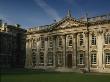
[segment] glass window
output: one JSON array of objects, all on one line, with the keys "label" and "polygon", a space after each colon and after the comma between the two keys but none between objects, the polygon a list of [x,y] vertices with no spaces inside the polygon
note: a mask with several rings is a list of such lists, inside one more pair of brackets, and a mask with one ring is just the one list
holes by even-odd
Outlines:
[{"label": "glass window", "polygon": [[41,37],[41,48],[44,48],[45,46],[45,41],[44,37]]},{"label": "glass window", "polygon": [[61,47],[62,45],[62,38],[60,36],[58,39],[58,46]]},{"label": "glass window", "polygon": [[53,65],[53,53],[48,53],[48,58],[47,56],[48,60],[48,64],[50,65]]},{"label": "glass window", "polygon": [[49,47],[53,47],[53,42],[52,37],[49,37]]},{"label": "glass window", "polygon": [[96,45],[96,38],[95,34],[92,34],[92,39],[91,43],[92,45]]},{"label": "glass window", "polygon": [[40,64],[44,64],[44,53],[40,53],[40,59],[39,57],[40,61]]},{"label": "glass window", "polygon": [[61,53],[59,53],[58,56],[58,65],[61,65],[63,61],[62,60],[63,58]]},{"label": "glass window", "polygon": [[107,34],[104,34],[105,44],[110,44],[110,34],[109,33],[105,33]]},{"label": "glass window", "polygon": [[106,59],[106,64],[110,64],[110,53],[106,53],[106,58],[105,61]]},{"label": "glass window", "polygon": [[91,64],[97,64],[97,58],[96,53],[92,53],[94,54],[91,54]]},{"label": "glass window", "polygon": [[79,54],[79,64],[84,64],[84,54]]},{"label": "glass window", "polygon": [[32,58],[33,66],[37,65],[36,64],[36,54],[34,49],[32,49]]},{"label": "glass window", "polygon": [[80,45],[83,45],[84,41],[83,43],[83,34],[81,33],[79,37],[80,39]]},{"label": "glass window", "polygon": [[68,36],[68,46],[72,46],[72,36]]}]

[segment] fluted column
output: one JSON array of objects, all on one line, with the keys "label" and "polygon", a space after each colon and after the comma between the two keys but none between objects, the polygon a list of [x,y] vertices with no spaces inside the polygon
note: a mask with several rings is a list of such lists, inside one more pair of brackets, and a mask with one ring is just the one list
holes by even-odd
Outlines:
[{"label": "fluted column", "polygon": [[73,49],[74,47],[73,51],[74,49],[73,54],[73,62],[72,60],[74,67],[77,67],[77,33],[74,33],[73,36]]},{"label": "fluted column", "polygon": [[47,60],[48,48],[48,37],[47,36],[43,37],[45,38],[45,42],[44,53],[44,65],[46,68],[47,64]]},{"label": "fluted column", "polygon": [[97,51],[98,62],[99,66],[98,64],[99,69],[103,68],[103,62],[102,64],[103,59],[102,61],[103,57],[103,38],[102,31],[98,31],[97,34],[97,41],[96,39],[97,43],[97,49],[98,53]]},{"label": "fluted column", "polygon": [[37,50],[36,63],[36,67],[39,67],[39,60],[40,48],[40,39],[38,35],[37,38],[38,36],[37,41]]},{"label": "fluted column", "polygon": [[85,67],[87,71],[90,71],[90,45],[89,47],[90,43],[90,36],[89,38],[90,34],[89,32],[85,32],[85,51],[86,49],[85,54]]},{"label": "fluted column", "polygon": [[26,43],[26,56],[25,67],[28,68],[32,68],[32,57],[31,44],[31,40],[29,39]]},{"label": "fluted column", "polygon": [[57,36],[54,35],[53,38],[53,66],[56,67],[56,40]]},{"label": "fluted column", "polygon": [[63,65],[65,68],[67,63],[66,58],[66,35],[61,36],[63,37],[63,41],[62,39],[63,45]]}]

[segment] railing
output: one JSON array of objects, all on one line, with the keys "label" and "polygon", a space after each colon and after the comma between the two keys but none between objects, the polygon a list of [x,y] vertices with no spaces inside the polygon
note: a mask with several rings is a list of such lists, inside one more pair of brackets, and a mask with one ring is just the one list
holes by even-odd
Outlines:
[{"label": "railing", "polygon": [[[106,20],[110,20],[110,14],[108,14],[106,15],[99,16],[88,18],[89,23],[90,22],[93,22]],[[49,28],[51,25],[47,25],[43,26],[40,26],[28,29],[29,33],[31,31],[37,31]],[[84,21],[87,21],[86,18],[82,18],[78,20]]]},{"label": "railing", "polygon": [[28,31],[36,31],[39,30],[37,31],[41,30],[46,29],[51,25],[47,25],[43,26],[40,26],[28,29]]},{"label": "railing", "polygon": [[93,22],[106,20],[110,20],[110,14],[105,15],[99,16],[89,18],[88,21]]}]

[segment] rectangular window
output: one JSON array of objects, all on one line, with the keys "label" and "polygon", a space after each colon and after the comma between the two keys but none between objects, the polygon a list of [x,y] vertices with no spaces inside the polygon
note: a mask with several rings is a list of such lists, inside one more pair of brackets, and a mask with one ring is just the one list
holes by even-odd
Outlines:
[{"label": "rectangular window", "polygon": [[68,46],[72,46],[72,36],[68,36]]},{"label": "rectangular window", "polygon": [[58,65],[61,65],[63,61],[62,62],[63,57],[62,59],[62,54],[60,52],[57,57],[58,57]]},{"label": "rectangular window", "polygon": [[83,43],[83,34],[80,34],[80,46],[83,45],[84,41]]},{"label": "rectangular window", "polygon": [[34,49],[32,49],[32,58],[33,66],[37,65],[36,64],[36,54]]},{"label": "rectangular window", "polygon": [[106,64],[110,64],[110,53],[106,53],[106,58],[105,61],[106,59]]},{"label": "rectangular window", "polygon": [[49,44],[49,47],[53,47],[53,42],[52,37],[49,37],[49,42],[48,40]]},{"label": "rectangular window", "polygon": [[48,63],[47,61],[48,65],[53,65],[53,53],[48,53]]},{"label": "rectangular window", "polygon": [[41,48],[44,48],[45,46],[45,41],[42,37],[41,42]]},{"label": "rectangular window", "polygon": [[84,54],[79,54],[79,64],[84,64]]},{"label": "rectangular window", "polygon": [[96,37],[93,33],[92,38],[91,44],[93,45],[96,45]]},{"label": "rectangular window", "polygon": [[58,39],[58,46],[61,47],[62,45],[62,38],[60,36]]},{"label": "rectangular window", "polygon": [[38,63],[43,64],[44,64],[44,54],[42,53],[40,53],[40,57],[39,58],[40,62]]},{"label": "rectangular window", "polygon": [[108,33],[104,35],[105,43],[106,44],[110,44],[110,34]]},{"label": "rectangular window", "polygon": [[91,64],[97,64],[97,58],[96,53],[92,54],[91,55]]}]

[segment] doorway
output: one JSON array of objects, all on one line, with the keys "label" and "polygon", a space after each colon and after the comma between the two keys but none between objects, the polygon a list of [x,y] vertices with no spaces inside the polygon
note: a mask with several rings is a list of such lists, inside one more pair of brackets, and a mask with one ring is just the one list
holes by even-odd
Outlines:
[{"label": "doorway", "polygon": [[67,57],[67,64],[68,68],[72,68],[72,54],[68,54]]}]

